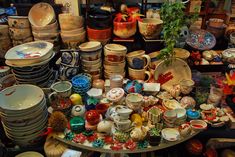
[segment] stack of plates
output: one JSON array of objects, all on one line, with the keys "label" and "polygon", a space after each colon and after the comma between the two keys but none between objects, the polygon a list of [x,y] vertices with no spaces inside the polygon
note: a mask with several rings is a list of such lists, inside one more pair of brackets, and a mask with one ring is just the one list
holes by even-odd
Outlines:
[{"label": "stack of plates", "polygon": [[46,100],[43,91],[38,87],[33,85],[24,85],[18,85],[9,87],[0,92],[0,114],[3,126],[7,137],[13,141],[17,144],[21,146],[26,146],[31,145],[38,144],[43,137],[39,135],[44,132],[47,126],[47,122],[48,112],[47,114]]},{"label": "stack of plates", "polygon": [[18,84],[33,84],[42,87],[47,87],[51,84],[47,83],[53,78],[53,72],[48,65],[50,60],[54,57],[55,53],[56,52],[52,52],[53,44],[43,41],[34,41],[36,42],[31,42],[13,47],[13,48],[8,51],[5,56],[6,60],[6,64],[12,67],[12,72],[14,75]]},{"label": "stack of plates", "polygon": [[71,81],[72,81],[73,90],[74,92],[79,94],[83,96],[87,93],[85,92],[88,92],[91,87],[91,77],[89,75],[85,74],[80,74],[75,76],[74,76]]}]

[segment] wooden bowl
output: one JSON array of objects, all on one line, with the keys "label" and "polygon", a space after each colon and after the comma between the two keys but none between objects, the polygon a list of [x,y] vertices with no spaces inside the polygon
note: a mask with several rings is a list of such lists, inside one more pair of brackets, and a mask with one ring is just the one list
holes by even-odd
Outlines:
[{"label": "wooden bowl", "polygon": [[8,16],[8,23],[9,27],[18,28],[30,28],[30,24],[27,16]]},{"label": "wooden bowl", "polygon": [[62,30],[72,30],[77,29],[83,27],[84,20],[82,16],[75,16],[71,14],[59,14],[59,21],[61,29]]},{"label": "wooden bowl", "polygon": [[50,4],[41,2],[42,3],[38,3],[33,6],[30,10],[28,16],[29,20],[31,24],[31,25],[35,26],[42,27],[46,26],[52,23],[54,23],[55,19],[55,14],[54,10]]}]

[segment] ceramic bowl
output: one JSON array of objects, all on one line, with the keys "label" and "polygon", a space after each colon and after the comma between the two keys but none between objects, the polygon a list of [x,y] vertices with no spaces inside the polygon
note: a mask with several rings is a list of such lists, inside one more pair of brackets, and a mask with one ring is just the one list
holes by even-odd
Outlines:
[{"label": "ceramic bowl", "polygon": [[131,109],[135,111],[138,111],[141,107],[143,103],[143,96],[141,94],[135,93],[131,93],[127,95],[125,101],[127,106]]},{"label": "ceramic bowl", "polygon": [[219,28],[223,26],[224,22],[224,20],[223,19],[215,18],[210,18],[209,21],[208,25],[214,27],[218,27]]},{"label": "ceramic bowl", "polygon": [[230,63],[233,63],[231,64],[235,63],[235,49],[233,48],[229,48],[231,49],[227,49],[222,52],[223,61]]},{"label": "ceramic bowl", "polygon": [[81,64],[86,67],[87,66],[95,65],[102,62],[100,57],[99,59],[91,61],[83,60],[85,59],[81,60]]},{"label": "ceramic bowl", "polygon": [[86,31],[83,31],[83,32],[75,34],[65,34],[61,32],[61,37],[63,41],[81,41],[81,42],[85,41],[86,33]]},{"label": "ceramic bowl", "polygon": [[119,102],[123,97],[125,92],[124,91],[122,88],[114,88],[110,90],[106,95],[106,96],[110,101],[115,102]]},{"label": "ceramic bowl", "polygon": [[201,120],[191,120],[190,122],[190,126],[195,130],[202,130],[207,129],[207,123],[205,121]]},{"label": "ceramic bowl", "polygon": [[124,84],[124,89],[126,93],[142,93],[143,89],[143,83],[136,81],[138,80],[129,81],[131,80],[127,81],[125,85]]},{"label": "ceramic bowl", "polygon": [[61,30],[61,33],[67,35],[71,35],[83,33],[85,31],[84,27],[80,27],[82,28],[79,28],[71,30]]},{"label": "ceramic bowl", "polygon": [[118,113],[119,119],[123,120],[128,119],[129,119],[130,114],[134,111],[126,106],[118,105],[115,107],[115,111]]},{"label": "ceramic bowl", "polygon": [[180,136],[180,134],[178,130],[174,128],[164,128],[161,132],[162,137],[166,140],[169,141],[175,141],[179,140]]},{"label": "ceramic bowl", "polygon": [[186,97],[183,97],[180,101],[181,106],[184,108],[189,108],[193,109],[195,107],[196,103],[196,102],[193,98],[189,96],[184,96]]},{"label": "ceramic bowl", "polygon": [[164,112],[163,115],[164,118],[170,121],[175,121],[177,117],[177,114],[175,110],[168,110]]},{"label": "ceramic bowl", "polygon": [[173,50],[175,53],[175,57],[181,58],[182,59],[186,61],[189,57],[190,56],[190,52],[185,49],[179,48],[174,48]]},{"label": "ceramic bowl", "polygon": [[54,39],[58,37],[59,35],[59,33],[58,32],[52,33],[53,32],[46,33],[38,32],[40,33],[32,32],[34,37],[34,38],[41,39],[41,40],[44,39]]},{"label": "ceramic bowl", "polygon": [[103,40],[110,39],[112,34],[112,29],[111,27],[106,29],[98,30],[100,29],[94,29],[87,27],[87,35],[89,40]]},{"label": "ceramic bowl", "polygon": [[112,62],[117,62],[119,63],[125,61],[125,57],[127,52],[127,48],[124,46],[117,44],[107,44],[106,46],[105,44],[104,51],[105,61]]},{"label": "ceramic bowl", "polygon": [[32,36],[31,29],[27,28],[9,28],[9,33],[12,39],[20,40],[21,39],[25,39],[31,36]]},{"label": "ceramic bowl", "polygon": [[92,88],[87,92],[88,96],[93,97],[99,99],[103,98],[102,97],[102,93],[103,95],[102,89]]},{"label": "ceramic bowl", "polygon": [[[0,95],[1,99],[0,98],[1,104],[1,108],[3,108],[5,110],[22,110],[30,108],[41,102],[44,96],[44,95],[43,91],[39,87],[32,85],[17,85],[15,86],[9,87],[0,92],[3,93]],[[21,91],[23,90],[24,92]],[[33,93],[35,94],[32,94]]]},{"label": "ceramic bowl", "polygon": [[178,129],[179,129],[180,135],[184,137],[188,136],[191,132],[191,128],[190,124],[185,123],[185,124],[180,125]]},{"label": "ceramic bowl", "polygon": [[4,38],[9,37],[9,29],[8,25],[0,25],[0,39]]},{"label": "ceramic bowl", "polygon": [[117,37],[124,38],[128,38],[132,36],[136,33],[136,21],[133,20],[133,22],[118,22],[116,17],[113,22],[113,32]]},{"label": "ceramic bowl", "polygon": [[186,94],[188,94],[193,90],[195,82],[193,80],[189,80],[183,79],[185,80],[181,80],[180,83],[180,89],[181,93]]},{"label": "ceramic bowl", "polygon": [[199,111],[190,109],[188,109],[186,113],[187,113],[187,117],[190,119],[194,120],[200,118],[200,116],[201,116]]},{"label": "ceramic bowl", "polygon": [[112,16],[110,12],[96,9],[90,9],[92,10],[88,12],[87,24],[89,28],[94,29],[96,29],[100,30],[105,29],[112,27]]},{"label": "ceramic bowl", "polygon": [[[104,61],[104,67],[107,72],[124,72],[125,64],[126,62],[125,61],[118,64],[119,65],[115,64],[112,64],[112,62]],[[117,68],[118,67],[120,68]]]},{"label": "ceramic bowl", "polygon": [[129,119],[123,120],[115,119],[114,117],[114,123],[116,128],[121,131],[127,131],[131,126],[131,121]]},{"label": "ceramic bowl", "polygon": [[7,51],[7,52],[5,56],[6,59],[15,65],[30,65],[44,61],[51,57],[53,53],[53,51],[51,51],[53,47],[53,44],[43,41],[33,41],[35,42],[31,42],[24,44],[16,46]]},{"label": "ceramic bowl", "polygon": [[10,72],[10,67],[8,66],[0,66],[0,78],[1,78],[9,74]]},{"label": "ceramic bowl", "polygon": [[83,27],[84,19],[82,16],[76,16],[71,14],[63,13],[64,14],[59,14],[59,21],[61,30],[69,30],[67,31],[77,29]]},{"label": "ceramic bowl", "polygon": [[178,119],[182,119],[186,118],[186,109],[182,108],[178,108],[174,110],[176,112],[177,118]]},{"label": "ceramic bowl", "polygon": [[45,26],[33,26],[32,24],[32,31],[36,33],[53,33],[58,32],[58,24],[57,19],[55,22]]},{"label": "ceramic bowl", "polygon": [[140,33],[147,39],[155,39],[159,38],[162,28],[163,21],[159,19],[149,18],[144,18],[140,20],[139,19],[138,24]]},{"label": "ceramic bowl", "polygon": [[174,99],[163,99],[162,106],[163,104],[163,107],[169,110],[173,110],[177,108],[181,108],[181,106],[179,102]]},{"label": "ceramic bowl", "polygon": [[55,20],[55,14],[54,10],[50,4],[41,2],[42,3],[38,3],[33,6],[30,10],[28,16],[29,20],[31,24],[31,25],[36,26],[43,27],[48,25],[54,22]]},{"label": "ceramic bowl", "polygon": [[8,16],[8,23],[9,27],[18,28],[30,28],[30,24],[27,16]]},{"label": "ceramic bowl", "polygon": [[100,42],[94,41],[89,41],[91,42],[86,42],[80,45],[79,48],[80,50],[85,52],[96,51],[102,48],[102,46]]},{"label": "ceramic bowl", "polygon": [[143,86],[143,92],[144,90],[145,94],[150,95],[156,95],[160,90],[160,84],[158,83],[144,83]]}]

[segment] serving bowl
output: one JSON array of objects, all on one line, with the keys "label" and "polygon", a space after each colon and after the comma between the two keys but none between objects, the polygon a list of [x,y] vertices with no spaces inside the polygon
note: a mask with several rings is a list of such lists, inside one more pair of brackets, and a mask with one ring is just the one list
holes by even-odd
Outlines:
[{"label": "serving bowl", "polygon": [[54,23],[55,19],[55,14],[54,10],[50,4],[41,2],[42,3],[38,3],[33,6],[30,10],[28,16],[30,23],[34,26],[43,27],[48,25],[52,23]]},{"label": "serving bowl", "polygon": [[191,120],[190,122],[190,126],[195,130],[203,130],[207,128],[207,123],[205,121],[201,120]]},{"label": "serving bowl", "polygon": [[61,14],[59,14],[59,21],[61,30],[72,30],[77,29],[82,27],[84,22],[84,18],[81,16],[76,16],[71,14],[65,13]]},{"label": "serving bowl", "polygon": [[8,16],[8,23],[9,27],[20,28],[30,28],[30,24],[27,16]]},{"label": "serving bowl", "polygon": [[136,33],[137,28],[136,27],[136,21],[128,22],[118,22],[117,18],[115,18],[113,22],[113,32],[117,37],[124,38],[128,38],[132,36]]},{"label": "serving bowl", "polygon": [[131,109],[135,111],[138,111],[141,107],[143,103],[143,96],[141,94],[137,93],[131,93],[127,95],[125,101],[127,106]]},{"label": "serving bowl", "polygon": [[155,39],[159,38],[162,28],[163,21],[159,19],[149,18],[144,18],[140,20],[139,19],[138,24],[139,30],[142,35],[147,39]]}]

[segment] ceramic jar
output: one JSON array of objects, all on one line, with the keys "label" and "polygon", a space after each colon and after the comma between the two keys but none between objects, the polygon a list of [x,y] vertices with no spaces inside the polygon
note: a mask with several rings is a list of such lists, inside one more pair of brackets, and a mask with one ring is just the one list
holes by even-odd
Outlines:
[{"label": "ceramic jar", "polygon": [[131,109],[135,111],[141,110],[139,109],[141,108],[143,101],[143,96],[141,94],[135,93],[131,93],[127,95],[125,101],[127,106]]},{"label": "ceramic jar", "polygon": [[151,61],[150,57],[147,55],[146,55],[144,50],[137,50],[139,51],[134,51],[127,54],[126,56],[128,63],[129,66],[134,69],[146,69],[149,65]]},{"label": "ceramic jar", "polygon": [[71,114],[73,117],[79,116],[82,117],[85,115],[86,110],[84,105],[75,105],[72,107]]},{"label": "ceramic jar", "polygon": [[134,21],[128,22],[118,22],[116,17],[113,22],[113,32],[117,37],[124,38],[128,38],[132,36],[136,33],[137,28],[136,27],[136,21],[132,20]]}]

